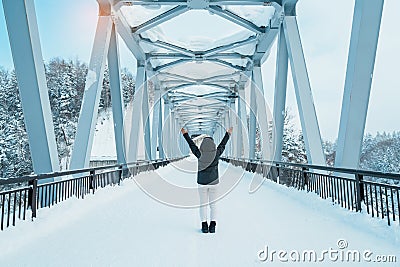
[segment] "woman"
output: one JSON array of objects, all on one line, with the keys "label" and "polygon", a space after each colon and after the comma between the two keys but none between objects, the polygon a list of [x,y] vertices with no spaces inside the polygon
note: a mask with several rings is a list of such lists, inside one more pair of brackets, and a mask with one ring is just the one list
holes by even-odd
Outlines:
[{"label": "woman", "polygon": [[[216,148],[214,141],[211,137],[205,137],[202,142],[199,149],[190,137],[187,130],[182,127],[181,131],[191,150],[198,159],[198,168],[197,179],[200,202],[200,218],[202,222],[202,227],[201,229],[203,233],[215,233],[216,221],[216,209],[217,187],[219,182],[218,167],[219,158],[225,149],[225,146],[232,132],[233,128],[231,127],[226,133],[218,147]],[[208,203],[210,206],[210,224],[208,227],[207,218],[207,209]]]}]

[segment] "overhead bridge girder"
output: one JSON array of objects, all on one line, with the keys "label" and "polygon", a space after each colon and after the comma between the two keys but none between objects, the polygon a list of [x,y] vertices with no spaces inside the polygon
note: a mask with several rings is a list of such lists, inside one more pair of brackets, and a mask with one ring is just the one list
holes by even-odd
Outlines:
[{"label": "overhead bridge girder", "polygon": [[[256,158],[255,148],[257,127],[261,130],[261,156],[266,159],[280,160],[281,156],[288,67],[290,63],[299,115],[309,163],[324,165],[325,160],[322,148],[321,136],[296,17],[296,0],[174,0],[96,0],[99,4],[99,17],[86,80],[85,89],[70,165],[71,169],[87,167],[89,163],[106,62],[109,67],[116,149],[119,163],[123,164],[128,160],[149,159],[178,156],[184,140],[178,136],[180,127],[186,126],[195,133],[206,133],[220,139],[227,128],[233,125],[237,129],[232,136],[233,148],[228,148],[225,153],[239,157]],[[19,87],[35,172],[47,172],[59,170],[54,132],[42,61],[36,18],[32,1],[14,0],[2,0]],[[362,0],[356,0],[340,126],[336,164],[342,166],[356,168],[365,122],[383,4],[383,0],[377,0],[372,3]],[[214,47],[208,46],[198,49],[163,38],[146,37],[149,31],[191,10],[205,10],[238,26],[245,31],[246,35]],[[124,121],[118,48],[118,34],[137,61],[135,93],[128,119]],[[269,111],[264,91],[261,67],[267,58],[276,39],[278,39],[273,120]],[[146,21],[134,24],[123,11],[133,5],[153,7],[170,6]],[[228,6],[248,6],[271,7],[273,13],[262,25],[246,15],[237,14]],[[192,67],[207,64],[200,74],[185,72],[186,65]],[[155,86],[154,107],[149,106],[149,85]],[[218,73],[204,71],[208,65],[219,69]],[[275,145],[271,147],[270,132],[275,130]],[[251,47],[246,53],[240,50]],[[244,93],[250,87],[250,93]],[[274,150],[277,154],[272,158]],[[363,49],[358,48],[363,43]]]}]

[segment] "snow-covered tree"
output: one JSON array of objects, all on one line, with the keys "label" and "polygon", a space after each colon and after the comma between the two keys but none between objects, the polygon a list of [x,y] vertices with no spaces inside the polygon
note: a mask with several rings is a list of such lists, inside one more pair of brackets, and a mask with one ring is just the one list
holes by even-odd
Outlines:
[{"label": "snow-covered tree", "polygon": [[0,68],[0,111],[1,115],[0,134],[0,168],[1,166],[0,175],[2,177],[13,177],[25,175],[32,172],[32,166],[29,148],[29,145],[24,123],[24,119],[19,94],[16,76],[14,72],[10,73]]},{"label": "snow-covered tree", "polygon": [[[54,58],[45,65],[47,83],[57,145],[61,167],[64,169],[68,166],[72,150],[72,146],[76,131],[77,123],[84,93],[86,76],[88,69],[87,64],[83,63],[78,60],[66,60],[59,58]],[[9,72],[0,67],[0,173],[0,177],[15,177],[31,173],[32,169],[28,139],[24,124],[22,108],[19,96],[17,80],[14,72]],[[126,68],[121,71],[121,81],[125,106],[129,103],[134,93],[135,80],[132,74]],[[100,112],[108,109],[111,105],[111,101],[108,72],[106,72],[103,87],[100,108]]]},{"label": "snow-covered tree", "polygon": [[307,163],[307,158],[306,154],[304,141],[302,133],[295,127],[294,122],[294,116],[290,114],[291,113],[287,110],[285,111],[284,122],[283,138],[282,153],[282,161],[286,162],[299,163]]},{"label": "snow-covered tree", "polygon": [[360,158],[360,168],[370,170],[382,172],[396,173],[400,173],[400,132],[389,133],[383,132],[384,133],[379,133],[374,137],[367,135],[364,139],[363,146]]},{"label": "snow-covered tree", "polygon": [[334,166],[335,159],[336,153],[336,142],[332,142],[327,140],[324,140],[322,146],[323,144],[324,156],[325,154],[326,164],[329,166]]}]

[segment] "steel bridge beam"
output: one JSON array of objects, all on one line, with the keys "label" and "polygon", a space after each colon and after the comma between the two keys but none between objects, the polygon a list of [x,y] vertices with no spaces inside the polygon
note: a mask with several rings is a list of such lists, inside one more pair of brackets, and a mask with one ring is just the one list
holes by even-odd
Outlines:
[{"label": "steel bridge beam", "polygon": [[326,165],[325,158],[322,147],[322,142],[319,127],[310,85],[299,32],[296,17],[294,16],[285,16],[283,24],[287,48],[290,61],[298,108],[305,145],[306,147],[308,163],[318,165]]},{"label": "steel bridge beam", "polygon": [[155,73],[162,71],[162,70],[170,68],[180,64],[186,63],[192,61],[191,59],[178,59],[178,60],[171,62],[158,66],[153,69]]},{"label": "steel bridge beam", "polygon": [[253,43],[256,41],[257,41],[257,36],[254,35],[244,40],[238,41],[231,44],[224,45],[213,48],[201,53],[200,52],[200,56],[207,58],[211,56],[216,55],[219,53],[236,48]]},{"label": "steel bridge beam", "polygon": [[288,54],[286,46],[286,43],[283,26],[281,26],[279,35],[277,52],[276,67],[275,87],[274,96],[274,103],[273,114],[275,126],[274,142],[273,143],[275,146],[275,152],[274,161],[281,161],[282,159],[283,134],[284,126],[285,113],[286,99],[287,83],[288,69]]},{"label": "steel bridge beam", "polygon": [[142,119],[144,135],[144,139],[145,159],[148,160],[153,160],[152,156],[151,151],[152,153],[151,144],[150,122],[149,96],[148,91],[147,73],[145,71],[145,79],[143,85],[143,89],[142,107],[141,111],[142,115]]},{"label": "steel bridge beam", "polygon": [[143,86],[146,81],[145,72],[145,66],[138,62],[137,65],[137,70],[135,86],[135,94],[133,100],[131,114],[129,114],[130,118],[130,122],[128,126],[129,136],[129,142],[127,156],[127,161],[132,162],[137,161],[138,157],[139,137],[140,122],[141,118],[143,97],[144,93]]},{"label": "steel bridge beam", "polygon": [[160,115],[161,95],[161,91],[159,86],[155,86],[154,91],[155,92],[154,97],[154,103],[152,109],[153,118],[152,116],[152,121],[151,148],[152,146],[151,154],[153,158],[153,159],[157,159],[157,144],[160,143],[158,139],[158,134],[159,128],[162,124],[162,120],[159,119]]},{"label": "steel bridge beam", "polygon": [[208,59],[207,61],[216,63],[217,64],[227,67],[228,67],[237,71],[245,71],[246,69],[246,67],[242,67],[242,66],[235,65],[231,63],[221,59],[216,58],[214,59]]},{"label": "steel bridge beam", "polygon": [[[169,88],[167,88],[165,89],[172,90],[177,90],[193,86],[199,85],[213,87],[224,90],[229,91],[230,91],[230,89],[226,87],[217,84],[207,83],[199,83],[201,84],[194,82],[196,83],[189,83],[183,84]],[[192,96],[195,97],[197,97],[197,95]]]},{"label": "steel bridge beam", "polygon": [[335,162],[335,167],[354,168],[358,168],[365,126],[374,67],[382,14],[384,0],[376,0],[372,1],[356,0],[355,4],[347,67],[339,129],[337,150]]},{"label": "steel bridge beam", "polygon": [[145,54],[141,47],[139,45],[139,41],[132,33],[129,25],[125,19],[121,14],[119,10],[114,17],[114,22],[116,26],[118,32],[120,36],[123,40],[126,45],[136,59],[136,60],[143,61],[146,59]]},{"label": "steel bridge beam", "polygon": [[164,121],[162,132],[162,138],[163,150],[164,158],[169,159],[167,158],[171,158],[171,153],[170,149],[171,145],[170,140],[171,137],[170,132],[171,122],[170,124],[171,116],[171,111],[169,106],[169,102],[165,99],[164,100],[164,118],[163,123]]},{"label": "steel bridge beam", "polygon": [[265,27],[259,27],[253,23],[239,16],[234,13],[227,10],[222,9],[220,6],[210,6],[208,9],[210,12],[220,16],[223,18],[228,20],[251,31],[257,34],[264,33],[265,31]]},{"label": "steel bridge beam", "polygon": [[[286,0],[265,1],[267,0],[210,0],[207,5],[199,5],[202,9],[206,6],[212,6],[219,5],[223,6],[228,5],[242,5],[263,6],[270,5],[274,3],[281,5]],[[115,6],[118,7],[122,5],[144,5],[142,6],[151,5],[158,5],[183,6],[187,6],[189,0],[132,0],[118,0],[113,2],[115,2]],[[201,2],[207,2],[206,0]]]},{"label": "steel bridge beam", "polygon": [[93,143],[94,132],[97,120],[98,109],[103,82],[105,68],[105,64],[109,47],[112,28],[112,20],[110,16],[99,16],[98,19],[97,27],[88,70],[88,73],[86,77],[85,90],[82,103],[71,159],[70,165],[70,169],[77,169],[84,168],[89,166],[90,156]]},{"label": "steel bridge beam", "polygon": [[132,33],[139,34],[150,29],[159,25],[162,23],[182,14],[189,10],[187,7],[182,6],[178,6],[176,7],[171,9],[153,18],[138,26],[134,27],[132,27]]},{"label": "steel bridge beam", "polygon": [[166,42],[160,41],[153,42],[149,39],[145,38],[140,38],[140,42],[141,42],[155,46],[161,48],[169,50],[173,52],[182,53],[180,54],[186,55],[190,57],[194,57],[195,56],[194,52],[179,46],[171,44]]},{"label": "steel bridge beam", "polygon": [[33,1],[15,0],[2,0],[5,17],[13,59],[24,116],[24,121],[28,136],[30,150],[34,172],[38,174],[59,171],[59,163],[55,136],[46,80],[38,29],[35,9]]},{"label": "steel bridge beam", "polygon": [[249,158],[251,159],[255,159],[255,155],[256,137],[256,132],[257,122],[256,118],[257,110],[256,88],[254,83],[252,80],[250,87],[250,101],[249,122],[249,130],[248,128],[249,136]]},{"label": "steel bridge beam", "polygon": [[236,139],[237,148],[236,152],[237,152],[235,156],[238,158],[244,157],[245,156],[243,152],[243,144],[246,142],[243,138],[243,132],[245,132],[247,128],[246,108],[245,99],[245,94],[244,89],[239,89],[238,92],[239,96],[237,106],[238,117],[237,140]]},{"label": "steel bridge beam", "polygon": [[257,116],[257,123],[259,126],[260,135],[261,139],[261,147],[262,159],[268,160],[272,160],[273,152],[271,147],[270,132],[269,134],[270,127],[269,123],[272,118],[269,115],[268,110],[268,106],[265,98],[263,84],[261,69],[261,66],[257,66],[253,68],[252,77],[252,82],[256,88],[255,93],[256,98]]},{"label": "steel bridge beam", "polygon": [[118,164],[126,164],[124,142],[124,132],[123,114],[124,106],[121,88],[122,90],[120,74],[119,54],[118,43],[115,26],[113,24],[111,34],[110,44],[108,52],[108,64],[110,84],[111,99],[112,103],[112,107],[114,126],[114,133],[116,149],[117,159]]}]

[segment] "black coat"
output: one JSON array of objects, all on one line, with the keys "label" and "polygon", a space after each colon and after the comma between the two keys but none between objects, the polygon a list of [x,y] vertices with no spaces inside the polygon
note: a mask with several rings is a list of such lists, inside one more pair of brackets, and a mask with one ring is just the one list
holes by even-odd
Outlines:
[{"label": "black coat", "polygon": [[193,153],[198,159],[198,164],[197,183],[202,185],[215,184],[219,184],[218,163],[221,155],[225,149],[225,146],[230,136],[227,132],[217,148],[215,148],[215,144],[212,138],[208,137],[204,138],[202,143],[199,149],[190,137],[188,133],[184,133],[184,138],[188,143],[190,148]]}]

